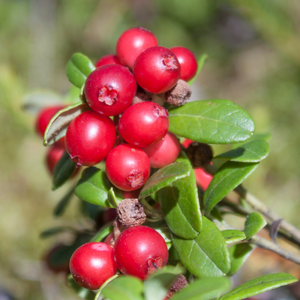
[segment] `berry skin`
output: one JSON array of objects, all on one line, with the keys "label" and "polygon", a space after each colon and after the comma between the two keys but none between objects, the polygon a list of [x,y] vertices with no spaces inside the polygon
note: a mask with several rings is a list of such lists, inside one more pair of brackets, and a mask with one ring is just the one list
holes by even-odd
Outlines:
[{"label": "berry skin", "polygon": [[153,168],[161,168],[170,164],[174,162],[177,158],[181,150],[180,144],[176,136],[172,133],[168,132],[162,140],[158,142],[143,149],[149,157],[150,165]]},{"label": "berry skin", "polygon": [[137,87],[135,79],[129,70],[124,66],[113,64],[102,66],[93,71],[87,78],[84,89],[87,102],[92,109],[98,113],[108,116],[113,116],[118,115],[123,112],[126,108],[130,106],[135,95]]},{"label": "berry skin", "polygon": [[95,67],[97,68],[104,65],[113,64],[120,64],[120,62],[116,55],[110,54],[102,57],[96,62]]},{"label": "berry skin", "polygon": [[106,162],[106,172],[108,177],[112,184],[122,190],[127,191],[132,191],[138,189],[145,184],[149,176],[150,172],[150,165],[148,157],[146,153],[142,150],[136,147],[129,145],[125,144],[121,144],[110,151],[107,157]]},{"label": "berry skin", "polygon": [[55,166],[59,160],[63,155],[65,151],[65,148],[63,147],[58,146],[55,144],[52,146],[51,146],[47,153],[46,158],[46,163],[50,174],[54,174],[53,173]]},{"label": "berry skin", "polygon": [[136,60],[133,71],[134,72],[134,76],[138,84],[145,90],[151,93],[163,93],[169,90],[174,87],[180,77],[180,64],[174,53],[170,50],[164,47],[157,46],[148,49],[141,53]]},{"label": "berry skin", "polygon": [[161,269],[167,264],[168,258],[168,251],[167,246],[162,236],[153,229],[145,226],[136,226],[127,229],[122,232],[116,240],[114,249],[113,251],[117,267],[123,274],[135,276],[143,280],[145,279],[157,269]]},{"label": "berry skin", "polygon": [[120,134],[124,140],[130,144],[143,148],[155,143],[159,141],[167,134],[169,125],[168,115],[168,111],[161,106],[153,102],[142,102],[131,106],[123,113],[120,119],[118,128]]},{"label": "berry skin", "polygon": [[140,54],[145,50],[151,47],[157,46],[158,43],[154,35],[148,30],[141,27],[137,27],[125,31],[119,38],[117,43],[116,50],[117,56],[122,64],[127,66],[132,70],[135,62],[135,61]]},{"label": "berry skin", "polygon": [[213,177],[210,173],[208,173],[202,168],[198,168],[194,169],[196,180],[200,187],[205,191],[210,183]]},{"label": "berry skin", "polygon": [[176,56],[177,57],[181,67],[181,70],[180,79],[187,81],[191,80],[191,79],[196,75],[198,67],[198,63],[196,58],[193,52],[192,53],[189,49],[182,47],[174,47],[170,49]]},{"label": "berry skin", "polygon": [[116,138],[116,130],[113,121],[108,117],[100,115],[92,111],[86,111],[77,116],[69,125],[66,134],[66,148],[71,158],[77,165],[91,166],[100,162],[105,159],[109,152],[113,148]]},{"label": "berry skin", "polygon": [[114,275],[117,271],[115,262],[113,256],[113,252],[112,248],[108,245],[104,243],[95,242],[91,242],[83,245],[76,250],[71,257],[69,267],[70,267],[70,271],[75,281],[81,286],[88,289],[93,290],[99,289],[105,281]]},{"label": "berry skin", "polygon": [[123,196],[125,199],[132,198],[137,199],[141,190],[141,188],[136,190],[130,191],[121,191]]}]

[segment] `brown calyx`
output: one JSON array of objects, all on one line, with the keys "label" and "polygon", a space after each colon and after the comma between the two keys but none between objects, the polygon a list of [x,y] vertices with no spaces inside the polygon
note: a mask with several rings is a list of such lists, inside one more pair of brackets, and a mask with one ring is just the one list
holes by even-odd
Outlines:
[{"label": "brown calyx", "polygon": [[208,144],[195,142],[192,142],[187,148],[185,151],[192,164],[193,168],[205,167],[206,166],[210,163],[213,157],[213,153],[211,148]]},{"label": "brown calyx", "polygon": [[165,100],[171,105],[176,106],[181,106],[183,105],[190,99],[191,95],[191,91],[190,87],[186,81],[179,79],[177,83],[171,90],[167,91],[164,95]]},{"label": "brown calyx", "polygon": [[137,91],[136,94],[133,99],[132,104],[133,105],[139,103],[148,101],[152,101],[152,94],[148,93],[145,91],[141,89]]},{"label": "brown calyx", "polygon": [[169,299],[177,292],[188,286],[188,283],[184,275],[180,274],[173,282],[167,294],[166,298]]}]

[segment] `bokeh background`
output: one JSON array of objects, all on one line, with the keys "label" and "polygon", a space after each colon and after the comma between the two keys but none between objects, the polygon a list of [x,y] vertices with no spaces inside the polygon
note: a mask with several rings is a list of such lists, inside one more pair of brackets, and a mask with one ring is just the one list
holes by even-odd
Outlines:
[{"label": "bokeh background", "polygon": [[[83,228],[90,225],[83,218],[78,222],[78,199],[74,199],[64,218],[53,219],[52,214],[53,209],[68,187],[64,187],[55,192],[51,192],[51,180],[44,165],[45,151],[40,138],[35,134],[34,127],[35,117],[20,110],[25,95],[37,89],[52,90],[61,95],[65,94],[71,86],[65,75],[65,66],[72,53],[81,52],[90,57],[94,62],[103,55],[115,52],[116,41],[122,32],[131,27],[140,26],[150,29],[157,37],[161,46],[183,46],[193,50],[197,57],[206,52],[209,58],[193,87],[194,99],[230,99],[250,112],[256,123],[256,133],[271,132],[271,154],[245,183],[251,192],[270,206],[284,218],[299,227],[300,193],[300,126],[300,2],[296,0],[243,0],[98,0],[0,0],[0,195],[0,290],[6,290],[16,299],[77,299],[76,295],[66,287],[64,276],[53,275],[39,262],[44,252],[59,239],[65,241],[69,238],[67,234],[41,241],[39,233],[50,226],[73,225]],[[255,251],[243,270],[239,274],[239,280],[269,272],[282,271],[290,272],[299,277],[299,267],[291,263],[287,263],[265,251]],[[279,293],[260,299],[300,299],[289,291],[283,296]]]}]

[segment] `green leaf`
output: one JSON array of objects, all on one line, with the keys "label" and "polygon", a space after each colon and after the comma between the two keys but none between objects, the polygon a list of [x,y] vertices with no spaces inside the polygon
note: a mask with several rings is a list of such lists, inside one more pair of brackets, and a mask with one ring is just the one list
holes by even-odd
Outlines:
[{"label": "green leaf", "polygon": [[190,176],[179,179],[171,183],[167,186],[159,190],[157,194],[163,214],[168,225],[171,231],[178,236],[187,239],[192,239],[196,237],[201,230],[201,215],[195,176],[191,165],[186,157],[185,158],[183,153],[177,160],[179,162],[185,162],[185,166],[189,166]]},{"label": "green leaf", "polygon": [[203,67],[206,60],[207,60],[208,56],[207,54],[202,54],[198,60],[198,67],[196,75],[187,83],[191,86],[192,85],[199,75]]},{"label": "green leaf", "polygon": [[226,275],[231,276],[232,276],[237,273],[237,272],[248,258],[252,252],[255,247],[252,245],[248,243],[242,243],[240,244],[236,244],[231,247],[230,247],[229,251],[231,263],[231,268],[228,274]]},{"label": "green leaf", "polygon": [[155,172],[148,180],[141,191],[139,195],[139,199],[149,196],[154,193],[166,186],[177,180],[185,177],[190,176],[191,172],[190,164],[189,163],[184,161],[179,161],[181,162],[176,162],[162,168]]},{"label": "green leaf", "polygon": [[218,300],[239,300],[254,296],[276,288],[282,286],[298,281],[294,276],[284,273],[277,273],[275,274],[271,274],[265,275],[249,281],[241,285],[222,296]]},{"label": "green leaf", "polygon": [[253,236],[261,230],[267,223],[260,213],[256,212],[252,212],[252,213],[248,215],[245,222],[245,226],[244,231],[247,239],[251,238]]},{"label": "green leaf", "polygon": [[115,275],[113,276],[104,282],[103,284],[98,291],[94,299],[95,300],[105,300],[105,299],[102,295],[102,290],[111,282],[120,276],[121,275]]},{"label": "green leaf", "polygon": [[77,284],[73,278],[71,274],[68,277],[68,283],[67,281],[68,286],[72,288],[80,298],[88,300],[94,300],[95,294],[90,290],[84,288]]},{"label": "green leaf", "polygon": [[183,106],[172,109],[169,110],[169,131],[194,141],[211,144],[222,144],[235,143],[247,140],[250,138],[254,129],[254,122],[251,116],[243,109],[234,103],[228,100],[201,100],[187,103]]},{"label": "green leaf", "polygon": [[182,239],[174,235],[172,237],[173,244],[183,264],[191,273],[200,278],[209,277],[220,277],[225,275],[230,269],[230,261],[229,254],[226,243],[221,232],[214,223],[203,217],[202,220],[202,229],[199,235],[195,239],[191,240]]},{"label": "green leaf", "polygon": [[52,190],[55,190],[63,185],[67,180],[71,178],[76,168],[76,164],[72,161],[68,153],[65,151],[63,155],[57,163],[54,169],[52,183]]},{"label": "green leaf", "polygon": [[[108,193],[112,186],[107,177],[105,173],[101,170],[95,167],[89,167],[83,171],[81,178],[75,188],[75,192],[76,196],[83,200],[93,204],[105,207],[111,208],[115,207],[109,202]],[[123,197],[120,191],[114,188],[115,194],[117,201],[122,201]]]},{"label": "green leaf", "polygon": [[175,294],[172,300],[209,300],[218,297],[225,292],[231,287],[231,283],[229,279],[225,277],[221,277],[219,278],[205,278],[196,280],[187,287]]},{"label": "green leaf", "polygon": [[206,214],[210,212],[212,208],[226,196],[230,192],[243,182],[258,166],[258,163],[252,164],[254,163],[247,163],[233,162],[229,161],[222,165],[221,167],[214,176],[208,187],[205,192],[203,200],[205,205]]},{"label": "green leaf", "polygon": [[230,230],[225,230],[221,231],[222,234],[227,244],[228,244],[240,241],[246,239],[245,233],[242,231],[238,230],[234,230],[228,229]]},{"label": "green leaf", "polygon": [[109,190],[107,195],[109,203],[115,208],[117,208],[118,204],[124,199],[120,198],[123,197],[121,193],[119,191],[118,196],[118,198],[116,195],[114,191],[113,187],[111,187],[110,190]]},{"label": "green leaf", "polygon": [[107,285],[102,291],[103,296],[108,299],[111,300],[143,300],[142,294],[143,290],[143,285],[142,281],[135,277],[127,276],[120,276]]},{"label": "green leaf", "polygon": [[224,153],[220,154],[213,158],[217,158],[228,159],[232,161],[241,162],[252,162],[252,163],[261,161],[262,160],[268,156],[270,149],[269,145],[266,141],[262,140],[255,140],[244,144],[239,147]]},{"label": "green leaf", "polygon": [[64,232],[69,231],[75,231],[72,227],[64,226],[60,226],[58,227],[53,227],[45,230],[41,232],[40,237],[41,238],[47,238],[54,235]]},{"label": "green leaf", "polygon": [[94,235],[90,241],[91,242],[100,242],[112,232],[114,227],[111,225],[107,225],[105,226],[103,227],[105,228],[102,228]]},{"label": "green leaf", "polygon": [[48,146],[53,144],[65,135],[68,127],[72,120],[85,111],[90,110],[89,106],[85,103],[80,102],[75,104],[74,104],[65,108],[61,110],[52,118],[47,127],[44,136],[44,146]]},{"label": "green leaf", "polygon": [[67,76],[70,82],[74,85],[79,88],[81,88],[84,84],[88,75],[93,71],[95,70],[95,67],[88,57],[80,53],[74,53],[71,57],[67,64],[66,71]]},{"label": "green leaf", "polygon": [[[248,142],[258,140],[265,140],[267,142],[270,140],[271,136],[271,134],[269,133],[254,133],[248,141]],[[243,145],[245,143],[236,143],[238,144],[233,144],[231,148],[234,149],[239,147]]]},{"label": "green leaf", "polygon": [[68,191],[61,199],[55,207],[53,213],[54,216],[57,217],[61,216],[65,211],[67,207],[70,202],[73,195],[74,195],[74,191],[75,187],[70,188]]},{"label": "green leaf", "polygon": [[185,269],[177,267],[167,266],[162,270],[155,272],[150,278],[145,281],[144,282],[144,291],[145,299],[148,300],[163,300],[165,297],[168,291],[170,286],[179,274],[184,273]]}]

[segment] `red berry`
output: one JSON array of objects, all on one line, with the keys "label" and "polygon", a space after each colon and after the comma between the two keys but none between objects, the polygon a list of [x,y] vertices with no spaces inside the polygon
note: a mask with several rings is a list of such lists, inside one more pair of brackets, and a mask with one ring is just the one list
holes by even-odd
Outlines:
[{"label": "red berry", "polygon": [[117,271],[115,262],[113,256],[113,252],[112,248],[108,245],[104,243],[95,242],[91,242],[83,245],[76,250],[73,254],[70,260],[70,271],[74,279],[79,285],[91,290],[99,289],[105,281],[114,275]]},{"label": "red berry", "polygon": [[113,147],[116,139],[116,130],[113,121],[108,117],[100,115],[92,111],[86,111],[77,116],[69,125],[66,134],[66,148],[72,160],[78,165],[92,166],[102,161]]},{"label": "red berry", "polygon": [[168,132],[162,140],[158,142],[143,149],[149,157],[150,165],[153,168],[161,168],[170,164],[174,162],[177,158],[181,150],[180,144],[176,136],[172,133]]},{"label": "red berry", "polygon": [[132,69],[134,65],[136,58],[145,50],[151,47],[157,46],[158,43],[154,35],[148,30],[141,27],[138,27],[127,30],[119,37],[116,48],[117,56],[122,64],[127,66]]},{"label": "red berry", "polygon": [[97,68],[104,65],[113,64],[120,64],[120,62],[116,55],[110,54],[102,57],[96,62],[95,67]]},{"label": "red berry", "polygon": [[110,151],[107,157],[106,162],[106,172],[108,177],[112,184],[122,190],[126,191],[130,191],[138,189],[145,184],[149,176],[150,172],[150,165],[148,157],[146,153],[142,150],[136,147],[129,145],[125,144],[121,144]]},{"label": "red berry", "polygon": [[130,191],[121,191],[124,198],[127,199],[133,199],[131,198],[137,199],[141,190],[141,188],[136,190]]},{"label": "red berry", "polygon": [[181,67],[181,70],[180,79],[187,81],[191,80],[196,74],[197,73],[198,65],[197,60],[193,52],[192,53],[189,49],[182,47],[174,47],[170,49],[176,56],[177,57]]},{"label": "red berry", "polygon": [[120,134],[124,139],[128,143],[142,148],[146,147],[160,140],[165,136],[168,131],[169,124],[168,115],[168,111],[161,106],[153,102],[142,102],[131,106],[123,113],[120,119],[118,128]]},{"label": "red berry", "polygon": [[135,95],[137,87],[135,79],[129,70],[124,66],[113,64],[102,66],[93,71],[87,78],[85,85],[85,96],[88,104],[95,112],[108,116],[114,116],[123,112],[126,108],[130,106]]},{"label": "red berry", "polygon": [[197,168],[195,169],[194,169],[196,180],[197,182],[204,191],[206,190],[211,181],[213,177],[210,173],[208,173],[202,168]]},{"label": "red berry", "polygon": [[53,173],[55,166],[59,160],[63,155],[65,151],[65,148],[63,148],[54,144],[55,145],[51,146],[47,153],[46,158],[46,163],[50,174],[54,174]]},{"label": "red berry", "polygon": [[143,280],[157,269],[161,269],[167,264],[168,258],[168,251],[167,246],[162,236],[153,229],[145,226],[137,226],[126,229],[122,232],[116,241],[114,249],[114,255],[117,267],[123,274],[135,276]]},{"label": "red berry", "polygon": [[164,47],[157,46],[148,49],[141,53],[136,60],[133,71],[136,80],[139,85],[145,90],[152,93],[163,93],[173,88],[180,77],[180,64],[174,53],[170,50]]}]

